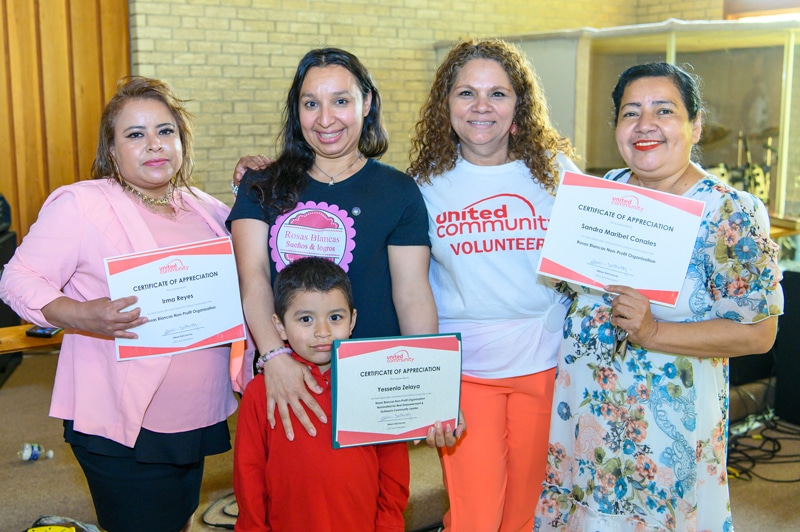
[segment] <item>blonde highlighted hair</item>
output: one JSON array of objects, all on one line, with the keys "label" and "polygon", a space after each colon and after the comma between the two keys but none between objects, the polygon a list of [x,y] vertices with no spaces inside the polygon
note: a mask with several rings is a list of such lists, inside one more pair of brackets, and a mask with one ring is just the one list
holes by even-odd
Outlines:
[{"label": "blonde highlighted hair", "polygon": [[182,164],[174,179],[177,186],[189,187],[194,164],[192,146],[193,135],[191,115],[185,107],[185,101],[177,98],[172,87],[166,81],[137,76],[121,78],[117,86],[117,91],[105,107],[100,120],[96,154],[91,171],[91,179],[111,178],[123,185],[110,149],[114,141],[114,130],[117,119],[123,107],[130,101],[152,99],[164,103],[174,118],[182,147]]}]

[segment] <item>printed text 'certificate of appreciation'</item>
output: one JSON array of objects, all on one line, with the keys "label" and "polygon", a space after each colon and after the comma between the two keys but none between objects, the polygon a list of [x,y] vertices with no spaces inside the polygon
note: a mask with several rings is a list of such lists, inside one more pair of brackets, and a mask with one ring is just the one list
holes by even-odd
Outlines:
[{"label": "printed text 'certificate of appreciation'", "polygon": [[149,321],[135,329],[139,339],[116,339],[117,360],[124,360],[145,357],[170,355],[225,344],[246,338],[232,246],[229,236],[209,240],[105,259],[106,272],[111,299],[135,295],[139,299],[135,305]]},{"label": "printed text 'certificate of appreciation'", "polygon": [[610,180],[567,172],[558,190],[539,265],[539,273],[578,284],[600,288],[610,284],[626,285],[639,290],[654,303],[674,307],[684,280],[704,209],[704,202]]},{"label": "printed text 'certificate of appreciation'", "polygon": [[440,420],[443,427],[448,423],[454,430],[457,425],[461,375],[461,341],[459,333],[435,335],[334,341],[334,350],[332,358],[333,444],[336,448],[425,438],[428,428]]}]

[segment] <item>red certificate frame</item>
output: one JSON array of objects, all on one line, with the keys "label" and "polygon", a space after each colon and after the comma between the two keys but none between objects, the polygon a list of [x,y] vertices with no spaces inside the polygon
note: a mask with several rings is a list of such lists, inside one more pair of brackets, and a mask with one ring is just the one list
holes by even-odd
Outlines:
[{"label": "red certificate frame", "polygon": [[461,366],[461,339],[459,334],[441,334],[435,335],[396,337],[335,341],[332,362],[333,448],[421,439],[425,438],[428,428],[438,421],[456,428],[460,396]]}]

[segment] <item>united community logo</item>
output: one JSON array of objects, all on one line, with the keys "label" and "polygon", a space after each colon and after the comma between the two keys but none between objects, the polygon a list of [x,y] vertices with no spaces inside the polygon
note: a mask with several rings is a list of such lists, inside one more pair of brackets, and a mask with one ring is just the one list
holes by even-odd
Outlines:
[{"label": "united community logo", "polygon": [[173,273],[181,271],[185,271],[189,269],[189,267],[184,265],[180,259],[174,259],[163,266],[159,266],[159,274],[166,274]]},{"label": "united community logo", "polygon": [[477,201],[459,210],[444,211],[435,215],[435,233],[438,238],[445,239],[455,255],[461,255],[513,251],[531,251],[540,249],[544,242],[545,233],[549,224],[549,218],[537,212],[535,206],[525,197],[515,194],[498,194]]},{"label": "united community logo", "polygon": [[634,196],[624,196],[620,197],[612,196],[611,205],[623,207],[635,210],[640,212],[645,209],[639,205],[638,197]]},{"label": "united community logo", "polygon": [[415,361],[406,350],[400,350],[393,354],[386,357],[386,363],[409,363]]}]

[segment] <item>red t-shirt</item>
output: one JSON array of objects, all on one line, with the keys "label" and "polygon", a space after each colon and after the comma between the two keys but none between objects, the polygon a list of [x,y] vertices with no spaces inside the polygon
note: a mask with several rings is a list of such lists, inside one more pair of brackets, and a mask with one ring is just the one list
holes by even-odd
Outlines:
[{"label": "red t-shirt", "polygon": [[324,392],[314,396],[327,415],[329,422],[324,425],[311,415],[317,431],[317,437],[309,436],[292,413],[295,441],[288,441],[279,422],[275,429],[269,429],[266,413],[266,392],[263,375],[258,375],[248,384],[239,409],[234,448],[234,488],[240,513],[234,529],[239,532],[313,530],[317,532],[368,532],[402,532],[404,528],[403,512],[407,505],[409,494],[409,472],[408,449],[405,442],[338,449],[332,449],[330,374],[321,374],[318,368],[293,354],[295,358],[309,366]]}]

